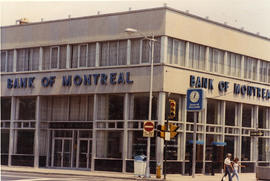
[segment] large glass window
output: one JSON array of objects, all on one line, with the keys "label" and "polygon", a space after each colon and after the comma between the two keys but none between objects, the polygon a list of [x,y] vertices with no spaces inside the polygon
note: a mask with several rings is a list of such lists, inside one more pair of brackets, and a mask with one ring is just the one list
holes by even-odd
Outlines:
[{"label": "large glass window", "polygon": [[9,130],[1,129],[1,154],[8,154],[9,150]]},{"label": "large glass window", "polygon": [[185,62],[185,53],[186,45],[184,41],[171,38],[168,38],[168,50],[167,59],[168,63],[173,64],[184,66]]},{"label": "large glass window", "polygon": [[6,72],[6,68],[7,56],[7,51],[1,51],[1,72]]},{"label": "large glass window", "polygon": [[223,74],[224,72],[224,51],[219,50],[217,49],[209,48],[209,62],[210,72],[220,73]]},{"label": "large glass window", "polygon": [[123,41],[118,41],[102,42],[100,48],[100,66],[108,66],[121,65],[125,65],[127,57],[126,58],[127,50],[127,41],[125,40]]},{"label": "large glass window", "polygon": [[26,49],[18,49],[17,52],[17,65],[16,67],[17,71],[25,71],[38,70],[39,64],[39,48],[30,48]]},{"label": "large glass window", "polygon": [[258,118],[259,124],[259,128],[266,128],[266,111],[267,107],[263,107],[259,106]]},{"label": "large glass window", "polygon": [[250,143],[250,137],[243,136],[242,139],[242,149],[241,149],[242,151],[241,156],[241,160],[244,161],[249,161],[250,159],[250,148],[251,150]]},{"label": "large glass window", "polygon": [[59,56],[60,54],[59,61],[59,68],[62,69],[66,68],[66,60],[67,50],[66,52],[67,46],[65,45],[61,46],[60,47],[60,51]]},{"label": "large glass window", "polygon": [[257,72],[257,60],[253,58],[247,57],[245,57],[244,68],[244,78],[256,80]]},{"label": "large glass window", "polygon": [[36,98],[28,97],[30,98],[26,97],[28,98],[20,98],[19,101],[19,120],[35,120],[36,118],[35,119],[36,105]]},{"label": "large glass window", "polygon": [[236,125],[235,124],[235,108],[236,104],[232,102],[226,102],[226,106],[225,117],[225,125],[232,126]]},{"label": "large glass window", "polygon": [[53,69],[58,68],[59,56],[59,47],[51,47],[51,52],[50,56],[51,62],[51,68]]},{"label": "large glass window", "polygon": [[192,43],[190,43],[189,46],[189,67],[196,69],[199,69],[204,70],[205,68],[205,61],[206,47],[204,46]]},{"label": "large glass window", "polygon": [[266,139],[268,138],[259,138],[258,142],[259,152],[258,156],[259,156],[258,160],[261,161],[270,161],[268,160],[267,159],[267,155],[269,159],[268,153],[269,155],[270,153],[270,149],[267,143],[267,141],[270,142]]},{"label": "large glass window", "polygon": [[68,109],[68,97],[66,96],[53,96],[52,99],[52,121],[67,121]]},{"label": "large glass window", "polygon": [[242,115],[242,126],[245,127],[251,127],[251,119],[252,111],[252,107],[253,106],[249,105],[244,104],[243,106]]},{"label": "large glass window", "polygon": [[227,70],[228,70],[227,74],[230,75],[238,77],[240,77],[241,69],[241,57],[240,55],[228,52],[227,55],[227,62],[228,66]]},{"label": "large glass window", "polygon": [[207,99],[207,124],[217,124],[218,120],[217,121],[218,113],[218,107],[219,105],[217,100],[209,99]]},{"label": "large glass window", "polygon": [[270,63],[268,63],[268,71],[267,76],[268,74],[267,78],[268,76],[268,83],[270,83]]},{"label": "large glass window", "polygon": [[97,158],[122,158],[122,154],[123,138],[123,132],[121,131],[97,131],[97,138],[96,136],[97,142]]},{"label": "large glass window", "polygon": [[19,154],[33,154],[34,137],[34,131],[30,130],[18,130],[17,135],[17,148],[16,153]]},{"label": "large glass window", "polygon": [[131,60],[130,60],[131,62],[129,63],[134,64],[139,64],[140,62],[140,41],[141,43],[140,39],[132,39],[131,42],[131,58],[130,56]]},{"label": "large glass window", "polygon": [[1,100],[1,120],[10,120],[11,110],[11,98],[6,98],[2,97]]},{"label": "large glass window", "polygon": [[88,67],[93,67],[95,66],[96,58],[96,43],[92,43],[88,44],[88,59],[87,57],[88,63]]},{"label": "large glass window", "polygon": [[261,61],[260,64],[260,81],[263,82],[267,82],[267,70],[268,62],[264,61]]},{"label": "large glass window", "polygon": [[124,104],[124,96],[120,95],[112,95],[114,96],[109,96],[109,120],[123,120]]},{"label": "large glass window", "polygon": [[[149,95],[144,94],[146,95],[141,94],[143,95],[135,95],[134,98],[134,120],[146,120],[148,119],[149,107]],[[153,96],[152,103],[152,120],[157,120],[157,97],[155,96]]]}]

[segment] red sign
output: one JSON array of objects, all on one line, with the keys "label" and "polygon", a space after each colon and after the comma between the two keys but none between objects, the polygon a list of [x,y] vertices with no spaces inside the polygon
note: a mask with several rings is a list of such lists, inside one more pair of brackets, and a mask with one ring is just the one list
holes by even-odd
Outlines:
[{"label": "red sign", "polygon": [[144,123],[144,127],[143,136],[146,137],[153,137],[154,135],[154,122],[152,121],[145,121]]}]

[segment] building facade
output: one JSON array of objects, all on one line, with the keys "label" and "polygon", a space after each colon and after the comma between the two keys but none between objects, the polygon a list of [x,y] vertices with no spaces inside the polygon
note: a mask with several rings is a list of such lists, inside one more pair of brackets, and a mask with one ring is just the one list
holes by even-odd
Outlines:
[{"label": "building facade", "polygon": [[[168,97],[177,101],[177,116],[172,122],[179,126],[178,136],[170,141],[168,147],[168,173],[188,173],[190,152],[188,145],[193,133],[193,113],[186,111],[186,91],[190,88],[203,88],[205,93],[204,110],[198,114],[197,139],[203,143],[198,154],[197,172],[208,173],[213,157],[212,142],[226,142],[225,151],[231,153],[249,167],[242,168],[242,172],[253,172],[256,164],[269,166],[270,162],[270,39],[264,37],[173,9],[166,7],[158,8],[52,21],[1,27],[1,165],[23,165],[39,167],[133,172],[133,159],[136,154],[146,154],[146,140],[143,136],[143,123],[148,117],[151,48],[148,41],[139,34],[125,34],[125,28],[135,28],[147,35],[154,35],[156,41],[154,45],[154,55],[152,117],[156,124],[164,124]],[[154,173],[156,163],[163,164],[164,140],[154,136],[151,140],[150,170]],[[260,130],[264,136],[251,137],[250,132]]]}]

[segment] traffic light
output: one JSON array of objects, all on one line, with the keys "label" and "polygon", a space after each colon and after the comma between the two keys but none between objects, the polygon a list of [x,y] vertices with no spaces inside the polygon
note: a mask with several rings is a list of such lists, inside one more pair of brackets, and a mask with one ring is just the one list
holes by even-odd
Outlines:
[{"label": "traffic light", "polygon": [[158,129],[157,136],[161,138],[165,138],[165,136],[166,126],[164,125],[157,125],[157,131]]},{"label": "traffic light", "polygon": [[175,125],[171,123],[169,123],[169,126],[170,130],[169,128],[170,132],[170,138],[173,138],[177,136],[178,134],[178,132],[176,132],[179,127],[180,126]]},{"label": "traffic light", "polygon": [[176,101],[172,99],[169,99],[169,106],[170,106],[168,119],[174,120],[173,119],[175,118],[176,114]]}]

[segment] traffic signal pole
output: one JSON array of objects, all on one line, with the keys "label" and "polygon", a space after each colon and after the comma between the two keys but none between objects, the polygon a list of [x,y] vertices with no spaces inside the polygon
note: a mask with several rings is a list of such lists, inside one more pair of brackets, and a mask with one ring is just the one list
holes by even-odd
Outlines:
[{"label": "traffic signal pole", "polygon": [[[167,166],[167,147],[168,141],[165,139],[164,138],[165,144],[165,151],[164,149],[165,153],[164,158],[165,156],[164,161],[164,180],[166,180],[166,176]],[[166,136],[166,132],[170,131],[168,130],[169,126],[169,121],[167,118],[166,124],[165,128],[166,127],[165,134]]]}]

